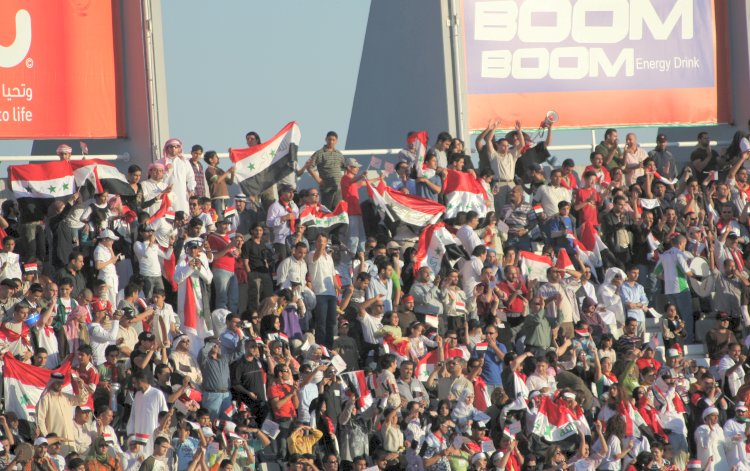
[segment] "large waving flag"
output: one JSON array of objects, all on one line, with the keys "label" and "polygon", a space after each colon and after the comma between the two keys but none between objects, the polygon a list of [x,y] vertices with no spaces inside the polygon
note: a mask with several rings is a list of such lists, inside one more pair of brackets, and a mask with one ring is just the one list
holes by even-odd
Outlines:
[{"label": "large waving flag", "polygon": [[538,255],[532,252],[520,251],[519,253],[519,257],[522,274],[525,276],[527,281],[532,280],[536,280],[547,281],[547,270],[554,265],[553,264],[552,259],[546,256]]},{"label": "large waving flag", "polygon": [[324,212],[317,208],[309,205],[303,208],[299,216],[300,223],[306,226],[305,237],[309,240],[314,240],[319,233],[328,234],[342,234],[347,230],[349,222],[348,211],[348,205],[346,201],[341,201],[332,212]]},{"label": "large waving flag", "polygon": [[414,262],[414,272],[417,273],[419,269],[426,266],[430,268],[435,276],[440,273],[442,268],[452,267],[456,260],[460,258],[469,258],[457,237],[448,230],[443,222],[439,222],[435,224],[427,226],[420,236]]},{"label": "large waving flag", "polygon": [[78,187],[81,193],[81,197],[84,201],[94,196],[95,193],[106,191],[111,194],[123,196],[133,196],[135,192],[127,180],[126,176],[119,171],[116,166],[110,162],[98,159],[87,159],[83,160],[71,160],[70,163]]},{"label": "large waving flag", "polygon": [[76,185],[71,165],[68,161],[55,161],[51,162],[8,166],[10,185],[15,197],[18,201],[22,221],[34,221],[44,218],[53,198],[68,197],[75,193]]},{"label": "large waving flag", "polygon": [[299,128],[296,122],[290,122],[271,139],[262,144],[243,149],[230,149],[230,158],[234,163],[236,168],[235,175],[240,186],[245,194],[256,195],[261,193],[294,171],[294,163],[297,159],[297,151],[301,136]]},{"label": "large waving flag", "polygon": [[445,212],[446,207],[432,200],[414,195],[404,193],[389,187],[382,180],[376,189],[378,191],[391,213],[402,222],[416,226],[421,227],[436,223]]},{"label": "large waving flag", "polygon": [[480,181],[475,178],[472,174],[448,169],[443,184],[443,191],[445,196],[446,208],[445,218],[450,219],[456,217],[459,212],[464,212],[473,211],[477,212],[480,218],[484,217],[487,212],[487,207],[488,197],[486,192]]},{"label": "large waving flag", "polygon": [[36,408],[42,394],[50,381],[50,377],[53,372],[62,373],[65,377],[63,384],[63,392],[72,393],[70,372],[71,368],[71,357],[67,358],[57,369],[51,370],[30,365],[14,358],[11,354],[7,353],[3,358],[4,364],[3,370],[5,401],[5,411],[12,411],[16,413],[19,419],[33,421],[36,413]]},{"label": "large waving flag", "polygon": [[414,165],[418,177],[423,177],[423,167],[427,149],[428,135],[426,131],[419,131],[417,132],[411,133],[407,139],[407,144],[414,147],[414,151],[416,158]]},{"label": "large waving flag", "polygon": [[396,222],[396,218],[392,215],[381,192],[381,187],[376,188],[369,182],[367,182],[367,188],[368,194],[372,202],[376,208],[378,212],[381,219],[386,222],[389,220],[392,222]]},{"label": "large waving flag", "polygon": [[[544,453],[549,446],[554,443],[564,450],[571,450],[575,448],[578,442],[578,435],[582,414],[572,412],[563,404],[557,403],[551,398],[543,395],[537,415],[533,425],[530,447],[535,453]],[[589,427],[585,426],[584,432]]]},{"label": "large waving flag", "polygon": [[346,390],[351,392],[357,401],[357,406],[361,409],[367,409],[373,402],[373,398],[369,388],[368,388],[365,374],[363,370],[340,373],[339,375],[345,383]]}]

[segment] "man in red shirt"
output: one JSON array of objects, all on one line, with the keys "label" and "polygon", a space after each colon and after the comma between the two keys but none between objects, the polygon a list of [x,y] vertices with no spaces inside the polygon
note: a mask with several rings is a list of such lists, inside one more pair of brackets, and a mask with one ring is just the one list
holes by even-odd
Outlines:
[{"label": "man in red shirt", "polygon": [[270,403],[274,421],[279,425],[279,430],[278,440],[274,442],[277,459],[286,461],[288,453],[287,440],[290,434],[291,428],[294,420],[297,416],[297,409],[299,406],[299,391],[297,386],[292,377],[291,370],[287,364],[277,364],[274,370],[274,380],[268,391],[267,395]]},{"label": "man in red shirt", "polygon": [[519,326],[523,323],[523,317],[528,305],[528,290],[523,281],[519,279],[517,272],[513,266],[506,266],[504,270],[505,280],[497,284],[499,288],[508,297],[505,302],[506,308],[506,314],[508,325],[512,328]]},{"label": "man in red shirt", "polygon": [[[358,175],[361,165],[354,158],[349,158],[346,162],[346,170],[340,181],[342,198],[347,203],[349,220],[348,231],[349,250],[353,253],[364,250],[364,244],[366,240],[360,205],[359,189],[366,184],[366,174]],[[331,209],[335,212],[335,207]]]},{"label": "man in red shirt", "polygon": [[600,207],[602,203],[602,199],[598,191],[597,176],[595,172],[591,170],[587,170],[582,177],[586,186],[575,191],[575,209],[578,213],[578,219],[579,223],[588,222],[592,223],[595,227],[599,225],[598,215]]},{"label": "man in red shirt", "polygon": [[236,258],[239,254],[237,247],[230,237],[228,233],[230,225],[230,221],[226,219],[221,219],[216,221],[216,231],[209,234],[207,240],[211,248],[213,255],[213,260],[211,265],[213,276],[213,283],[215,290],[216,298],[214,307],[227,309],[233,312],[237,312],[239,297],[238,283],[235,274],[235,268]]},{"label": "man in red shirt", "polygon": [[75,374],[79,376],[87,390],[88,396],[87,406],[92,410],[94,409],[94,394],[100,379],[97,369],[92,362],[93,356],[93,350],[91,346],[85,344],[80,346],[77,352],[78,366],[75,370]]},{"label": "man in red shirt", "polygon": [[601,153],[596,152],[592,152],[590,158],[591,164],[584,169],[584,173],[589,171],[593,171],[596,175],[596,183],[602,186],[607,186],[611,181],[611,177],[610,173],[607,168],[603,166],[604,158]]}]

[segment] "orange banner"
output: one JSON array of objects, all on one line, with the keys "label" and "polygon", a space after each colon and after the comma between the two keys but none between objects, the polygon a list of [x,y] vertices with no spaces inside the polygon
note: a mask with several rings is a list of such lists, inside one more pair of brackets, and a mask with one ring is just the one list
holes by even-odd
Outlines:
[{"label": "orange banner", "polygon": [[121,58],[119,42],[119,2],[115,0],[1,0],[0,5],[0,138],[111,138],[124,136],[120,90]]}]

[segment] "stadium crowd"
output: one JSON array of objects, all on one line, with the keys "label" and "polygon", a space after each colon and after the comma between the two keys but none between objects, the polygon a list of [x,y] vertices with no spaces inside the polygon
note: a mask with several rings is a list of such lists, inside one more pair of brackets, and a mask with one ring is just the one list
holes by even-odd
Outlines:
[{"label": "stadium crowd", "polygon": [[[20,200],[10,199],[1,204],[0,303],[5,412],[0,418],[0,469],[39,470],[427,470],[750,470],[747,448],[750,381],[746,381],[750,288],[747,265],[750,145],[741,131],[726,149],[713,149],[708,134],[702,131],[688,163],[676,162],[662,133],[654,150],[640,148],[636,134],[628,134],[622,146],[616,129],[608,129],[580,175],[571,159],[556,168],[549,161],[550,124],[545,142],[536,143],[520,126],[502,136],[493,122],[475,140],[479,161],[472,162],[467,144],[443,131],[428,149],[411,133],[393,168],[378,175],[338,150],[334,131],[305,164],[259,194],[237,194],[234,166],[223,171],[216,153],[195,145],[188,154],[176,138],[165,143],[163,158],[144,169],[132,164],[126,171],[132,195],[99,192],[87,202],[78,194],[51,201],[44,220],[24,219]],[[441,221],[449,234],[438,242],[453,249],[426,253],[424,228],[383,216],[383,208],[363,195],[372,183],[445,205],[447,173],[462,172],[481,182],[483,206]],[[318,227],[300,214],[328,214],[345,201],[348,224]],[[263,145],[257,132],[246,135],[248,147]],[[309,173],[314,184],[298,188],[303,173]],[[58,148],[61,160],[71,159],[71,147]],[[691,349],[705,352],[705,358],[690,358]]]}]

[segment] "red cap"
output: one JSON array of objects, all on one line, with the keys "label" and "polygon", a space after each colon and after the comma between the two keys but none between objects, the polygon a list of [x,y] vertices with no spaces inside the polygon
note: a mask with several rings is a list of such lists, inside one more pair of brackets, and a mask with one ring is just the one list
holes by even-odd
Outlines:
[{"label": "red cap", "polygon": [[93,310],[96,312],[102,311],[106,311],[107,310],[107,306],[106,305],[103,301],[99,299],[96,299],[92,301]]},{"label": "red cap", "polygon": [[406,303],[409,302],[414,302],[414,300],[413,296],[409,295],[403,298],[402,302]]}]

